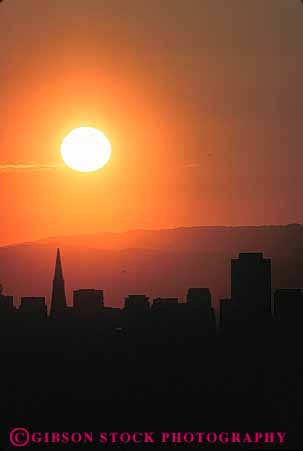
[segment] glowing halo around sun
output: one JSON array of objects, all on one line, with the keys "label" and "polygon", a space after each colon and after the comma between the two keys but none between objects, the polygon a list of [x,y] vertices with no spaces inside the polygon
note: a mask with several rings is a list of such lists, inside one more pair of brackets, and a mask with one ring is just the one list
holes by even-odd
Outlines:
[{"label": "glowing halo around sun", "polygon": [[61,154],[63,160],[67,166],[74,170],[87,173],[96,171],[102,168],[109,161],[111,154],[111,144],[104,134],[100,131],[92,127],[80,127],[71,131],[63,140],[61,146]]}]

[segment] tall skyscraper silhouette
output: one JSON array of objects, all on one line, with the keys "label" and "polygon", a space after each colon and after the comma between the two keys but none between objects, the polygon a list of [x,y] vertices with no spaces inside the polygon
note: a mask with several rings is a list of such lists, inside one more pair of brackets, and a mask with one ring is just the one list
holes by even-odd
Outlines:
[{"label": "tall skyscraper silhouette", "polygon": [[234,308],[238,315],[243,319],[252,319],[252,317],[263,317],[271,315],[271,259],[264,259],[262,253],[240,253],[238,259],[231,259],[231,295]]},{"label": "tall skyscraper silhouette", "polygon": [[51,305],[50,313],[52,317],[57,317],[63,316],[67,309],[65,289],[65,284],[63,276],[62,266],[61,259],[60,250],[58,247],[57,252],[56,259],[55,272],[53,282],[52,294]]}]

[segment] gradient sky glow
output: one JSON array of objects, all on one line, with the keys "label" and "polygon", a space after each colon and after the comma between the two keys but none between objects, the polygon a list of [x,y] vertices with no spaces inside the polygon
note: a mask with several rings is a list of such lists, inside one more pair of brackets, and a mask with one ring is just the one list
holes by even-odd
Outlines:
[{"label": "gradient sky glow", "polygon": [[[8,0],[0,5],[0,118],[1,244],[34,239],[60,234],[198,225],[274,224],[303,221],[303,205],[301,201],[303,157],[303,6],[296,0],[64,0]],[[109,165],[95,174],[80,174],[62,166],[59,143],[70,130],[80,126],[92,126],[102,130],[111,141],[113,153]]]}]

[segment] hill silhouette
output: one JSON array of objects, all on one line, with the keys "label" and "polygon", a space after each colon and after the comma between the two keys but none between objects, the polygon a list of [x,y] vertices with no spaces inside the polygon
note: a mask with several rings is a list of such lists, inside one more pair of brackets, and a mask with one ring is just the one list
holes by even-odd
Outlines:
[{"label": "hill silhouette", "polygon": [[121,233],[103,233],[53,237],[29,243],[23,243],[0,248],[0,281],[4,286],[6,292],[15,296],[18,304],[18,297],[27,295],[46,296],[49,301],[53,271],[55,248],[61,247],[68,298],[70,303],[72,290],[89,287],[105,289],[105,305],[120,306],[128,293],[144,293],[152,298],[160,296],[177,297],[184,299],[188,287],[206,286],[211,289],[216,307],[219,298],[229,296],[230,259],[237,256],[239,252],[255,252],[262,251],[266,257],[272,258],[273,289],[287,287],[303,287],[303,226],[297,223],[283,226],[215,227],[197,227],[160,230],[138,230]]}]

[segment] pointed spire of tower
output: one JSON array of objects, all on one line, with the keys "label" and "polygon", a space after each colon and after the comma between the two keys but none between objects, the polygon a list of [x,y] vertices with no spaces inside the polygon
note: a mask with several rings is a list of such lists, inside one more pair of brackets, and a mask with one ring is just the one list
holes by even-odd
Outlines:
[{"label": "pointed spire of tower", "polygon": [[62,268],[61,257],[60,250],[58,247],[57,251],[56,258],[55,272],[54,279],[59,279],[64,280],[63,277],[63,273]]},{"label": "pointed spire of tower", "polygon": [[59,317],[63,315],[67,307],[65,291],[65,284],[63,275],[60,250],[58,247],[56,257],[55,271],[54,275],[52,292],[51,305],[50,313],[52,317]]}]

